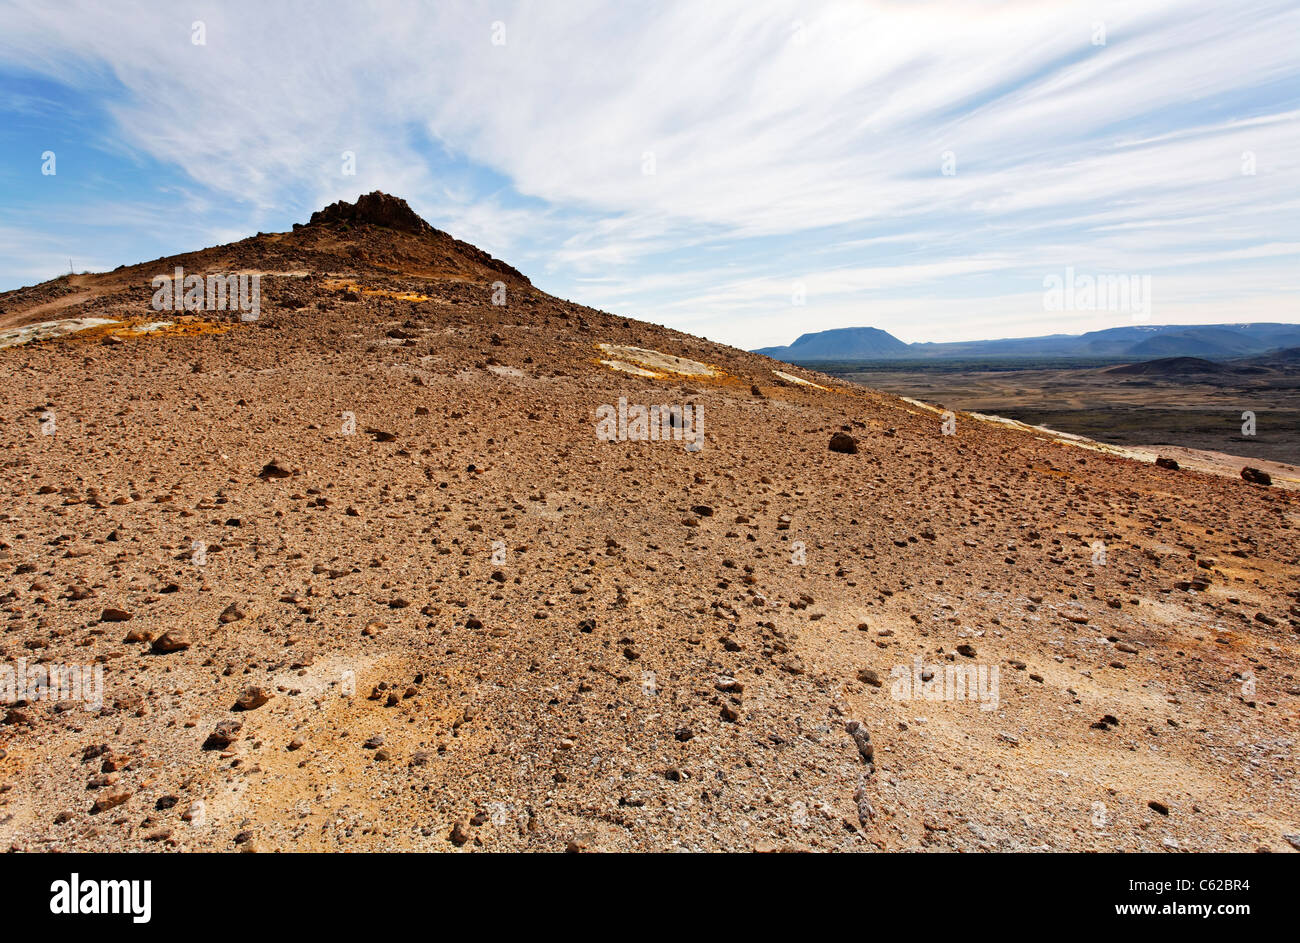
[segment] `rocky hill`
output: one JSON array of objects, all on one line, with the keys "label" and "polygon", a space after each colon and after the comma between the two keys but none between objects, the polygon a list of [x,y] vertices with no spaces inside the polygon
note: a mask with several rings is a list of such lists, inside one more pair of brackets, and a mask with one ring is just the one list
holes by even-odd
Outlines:
[{"label": "rocky hill", "polygon": [[[403,202],[379,194],[325,209],[302,227],[97,275],[73,276],[1,296],[0,411],[0,662],[13,678],[80,672],[81,688],[22,688],[0,708],[0,847],[24,850],[882,850],[1285,850],[1299,820],[1295,749],[1300,702],[1300,502],[1293,491],[1142,462],[839,382],[823,375],[546,295],[510,266],[415,219]],[[193,274],[259,276],[260,311],[156,310],[153,278]]]}]

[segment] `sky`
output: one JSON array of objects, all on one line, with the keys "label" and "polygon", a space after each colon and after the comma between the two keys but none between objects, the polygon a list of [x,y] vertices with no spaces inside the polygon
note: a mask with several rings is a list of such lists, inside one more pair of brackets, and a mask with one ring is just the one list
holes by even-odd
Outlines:
[{"label": "sky", "polygon": [[[785,344],[806,331],[873,325],[909,342],[1075,333],[1137,323],[1300,322],[1300,3],[1251,0],[860,2],[454,2],[0,2],[0,291],[75,271],[98,271],[290,227],[328,203],[377,189],[403,197],[430,223],[515,265],[548,293],[746,348]],[[1082,295],[1063,307],[1044,298],[1066,276],[1150,278],[1150,310],[1102,310]]]}]

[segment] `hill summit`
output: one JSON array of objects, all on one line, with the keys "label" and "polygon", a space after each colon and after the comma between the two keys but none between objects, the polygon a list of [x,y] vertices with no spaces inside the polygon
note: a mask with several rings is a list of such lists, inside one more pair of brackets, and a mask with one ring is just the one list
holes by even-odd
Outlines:
[{"label": "hill summit", "polygon": [[355,225],[374,225],[417,234],[433,234],[437,231],[427,222],[412,210],[406,200],[378,191],[374,191],[359,197],[355,203],[338,201],[312,214],[309,225],[322,225],[343,223]]}]

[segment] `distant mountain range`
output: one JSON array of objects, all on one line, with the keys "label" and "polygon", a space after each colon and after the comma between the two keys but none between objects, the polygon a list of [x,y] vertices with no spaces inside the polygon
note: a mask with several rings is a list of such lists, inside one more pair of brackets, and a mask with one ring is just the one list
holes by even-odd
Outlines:
[{"label": "distant mountain range", "polygon": [[789,362],[951,359],[958,360],[1085,358],[1124,360],[1147,360],[1156,358],[1187,357],[1220,360],[1257,355],[1284,348],[1300,347],[1300,324],[1258,323],[1187,326],[1167,325],[1119,327],[1077,335],[1058,334],[1025,338],[935,343],[905,343],[885,331],[870,327],[842,328],[802,335],[790,346],[762,348],[753,352]]}]

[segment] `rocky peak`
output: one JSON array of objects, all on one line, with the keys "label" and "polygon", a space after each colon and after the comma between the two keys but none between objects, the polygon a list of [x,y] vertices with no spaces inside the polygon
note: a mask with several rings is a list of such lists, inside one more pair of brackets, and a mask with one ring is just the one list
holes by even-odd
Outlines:
[{"label": "rocky peak", "polygon": [[420,234],[437,232],[434,228],[411,209],[405,200],[379,191],[375,191],[359,197],[355,203],[338,201],[312,214],[308,225],[339,223],[376,225],[392,229]]}]

